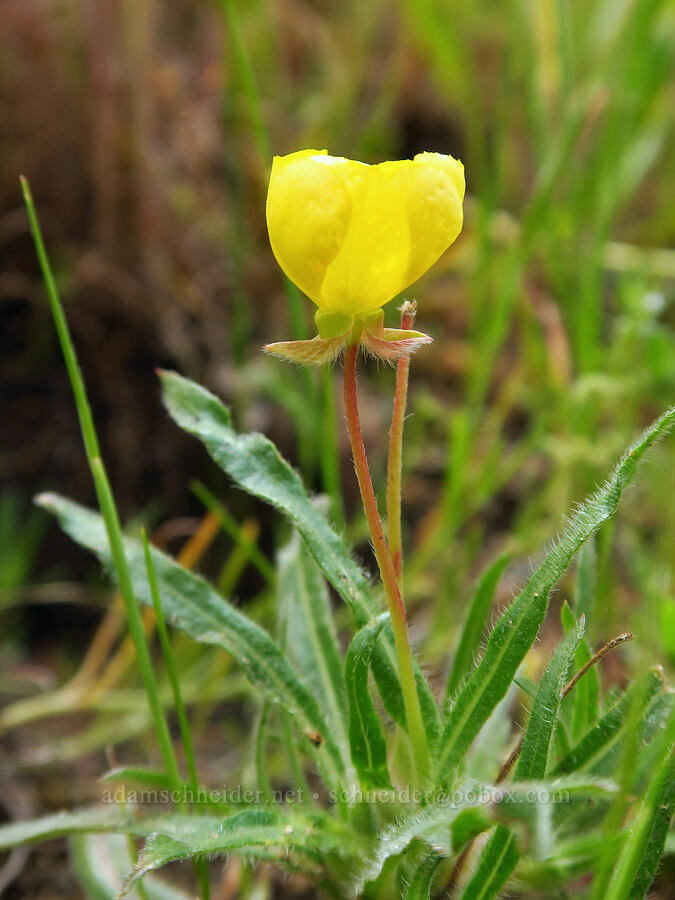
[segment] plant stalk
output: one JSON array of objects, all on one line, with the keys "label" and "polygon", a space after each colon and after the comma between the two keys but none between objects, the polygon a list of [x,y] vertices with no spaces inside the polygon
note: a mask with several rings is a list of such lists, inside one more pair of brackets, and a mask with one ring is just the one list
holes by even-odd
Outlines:
[{"label": "plant stalk", "polygon": [[[397,367],[395,394],[389,440],[387,479],[387,517],[389,550],[399,586],[401,586],[402,570],[401,490],[402,470],[402,452],[403,432],[407,401],[410,359],[409,355],[405,355],[399,361]],[[401,328],[405,330],[411,329],[416,316],[416,302],[405,301],[401,308]]]},{"label": "plant stalk", "polygon": [[358,406],[356,371],[358,344],[346,347],[344,366],[344,399],[346,416],[354,463],[364,509],[376,558],[387,600],[394,636],[408,729],[418,775],[422,780],[428,773],[430,764],[428,743],[422,718],[414,671],[412,655],[407,632],[406,612],[378,510],[361,430]]}]

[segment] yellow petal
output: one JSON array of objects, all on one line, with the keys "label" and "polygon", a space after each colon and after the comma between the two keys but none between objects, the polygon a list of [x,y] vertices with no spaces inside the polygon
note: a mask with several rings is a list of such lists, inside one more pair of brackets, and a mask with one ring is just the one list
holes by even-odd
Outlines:
[{"label": "yellow petal", "polygon": [[271,246],[277,260],[287,276],[321,308],[321,288],[327,268],[344,242],[351,217],[351,197],[343,179],[337,176],[333,166],[324,163],[328,158],[325,151],[306,150],[283,157],[274,157],[267,198],[267,222]]},{"label": "yellow petal", "polygon": [[424,153],[416,156],[412,165],[399,173],[399,187],[405,194],[410,233],[410,254],[402,290],[423,275],[455,240],[461,231],[463,220],[462,203],[465,191],[464,169],[461,163],[451,157],[433,153]]},{"label": "yellow petal", "polygon": [[274,160],[268,195],[267,214],[272,249],[285,272],[320,308],[361,315],[376,310],[418,279],[456,238],[462,226],[462,202],[464,194],[463,165],[451,157],[433,153],[421,153],[412,160],[388,162],[373,166],[308,150]]}]

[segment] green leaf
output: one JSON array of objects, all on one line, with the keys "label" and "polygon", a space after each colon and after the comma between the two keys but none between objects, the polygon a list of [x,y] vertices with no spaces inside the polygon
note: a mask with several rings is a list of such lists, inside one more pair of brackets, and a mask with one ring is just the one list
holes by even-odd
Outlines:
[{"label": "green leaf", "polygon": [[347,699],[342,664],[325,582],[306,546],[295,532],[289,543],[279,554],[278,595],[281,642],[287,654],[303,678],[304,682],[316,697],[326,717],[328,725],[345,758],[346,768],[349,768],[349,745],[346,725],[348,718]]},{"label": "green leaf", "polygon": [[364,790],[388,789],[392,786],[387,764],[387,743],[377,714],[371,699],[368,686],[368,673],[371,657],[378,637],[389,618],[389,613],[384,613],[357,633],[350,643],[345,663],[345,676],[349,705],[349,736],[351,757]]},{"label": "green leaf", "polygon": [[[340,537],[316,507],[295,470],[282,458],[274,444],[258,433],[240,435],[233,429],[229,412],[218,398],[201,386],[172,372],[162,372],[163,399],[168,412],[181,428],[202,440],[213,459],[243,490],[271,504],[296,526],[323,573],[350,608],[357,627],[362,627],[382,611],[374,600],[366,575],[350,556]],[[385,706],[396,722],[405,726],[405,714],[395,655],[391,628],[387,627],[384,641],[378,643],[372,659],[372,669]],[[432,745],[439,732],[438,710],[427,682],[418,671],[417,681],[423,715]]]},{"label": "green leaf", "polygon": [[132,819],[131,815],[124,813],[117,807],[110,809],[98,807],[71,812],[62,812],[36,819],[4,825],[0,826],[0,851],[9,849],[15,846],[35,843],[71,834],[84,833],[125,831],[129,830]]},{"label": "green leaf", "polygon": [[646,687],[640,684],[634,684],[625,692],[601,719],[563,759],[556,765],[553,774],[558,775],[571,772],[588,771],[599,775],[608,774],[613,770],[626,729],[630,720],[630,714],[634,704],[640,698],[643,703],[643,716],[647,713],[650,703],[664,692],[666,686],[661,668],[654,668],[648,674]]},{"label": "green leaf", "polygon": [[446,689],[446,700],[450,699],[456,692],[462,681],[473,668],[480,644],[481,638],[487,626],[496,588],[503,573],[510,559],[510,554],[504,554],[493,562],[483,574],[474,593],[453,662]]},{"label": "green leaf", "polygon": [[659,418],[626,453],[606,483],[586,501],[567,523],[559,538],[516,599],[500,618],[490,635],[484,655],[458,695],[446,718],[438,752],[438,773],[441,779],[447,779],[464,756],[476,736],[508,689],[519,666],[536,637],[547,610],[549,593],[564,572],[583,543],[603,525],[616,511],[621,495],[634,476],[638,462],[650,446],[671,429],[675,421],[675,406]]},{"label": "green leaf", "polygon": [[423,854],[410,878],[405,895],[405,900],[430,900],[433,881],[439,865],[443,858],[442,855],[432,848],[428,848]]},{"label": "green leaf", "polygon": [[643,817],[647,819],[641,834],[636,835],[636,831],[633,831],[629,840],[639,840],[640,844],[636,856],[641,859],[638,870],[629,893],[630,898],[643,898],[649,890],[655,878],[664,853],[666,840],[675,808],[675,758],[671,751],[670,758],[665,761],[661,790],[654,793],[655,801],[651,807],[647,804]]},{"label": "green leaf", "polygon": [[[313,694],[301,681],[268,633],[230,604],[203,578],[185,569],[167,555],[153,547],[151,552],[161,593],[164,612],[168,621],[202,643],[219,645],[237,660],[251,682],[258,686],[267,698],[282,705],[294,715],[302,731],[319,733],[323,739],[317,755],[319,763],[327,770],[324,774],[332,785],[340,784],[345,774],[343,757]],[[74,541],[95,553],[109,570],[110,556],[104,527],[100,516],[72,502],[53,494],[42,494],[37,502],[56,515],[62,527]],[[136,595],[141,602],[152,605],[142,545],[139,541],[127,538],[124,542],[124,549]]]},{"label": "green leaf", "polygon": [[[589,730],[596,722],[598,717],[600,684],[596,667],[591,667],[575,686],[570,698],[572,706],[572,736],[576,741]],[[584,641],[580,641],[575,656],[575,671],[579,670],[592,659],[592,655],[589,645]],[[567,634],[574,628],[576,621],[574,614],[566,601],[561,610],[561,621],[564,629]]]},{"label": "green leaf", "polygon": [[461,900],[490,900],[497,895],[515,868],[518,861],[519,856],[514,836],[506,826],[500,825],[495,830],[491,836],[481,856],[477,869],[463,892]]},{"label": "green leaf", "polygon": [[561,641],[543,675],[531,711],[521,753],[514,774],[514,780],[520,781],[543,778],[547,773],[551,757],[562,692],[567,680],[567,674],[583,632],[585,624],[583,617],[562,641]]},{"label": "green leaf", "polygon": [[[128,839],[125,835],[104,834],[72,836],[69,844],[70,856],[76,878],[90,900],[116,900],[124,880],[133,862],[130,858]],[[142,883],[148,900],[191,900],[195,895],[171,885],[155,876],[147,876]]]},{"label": "green leaf", "polygon": [[[583,617],[559,645],[543,675],[532,707],[522,748],[514,773],[514,782],[545,778],[549,766],[562,693],[567,677],[568,670],[583,632],[584,622]],[[494,896],[501,888],[515,867],[519,856],[514,837],[507,828],[499,826],[492,836],[482,855],[477,874],[467,887],[464,898],[481,897],[478,884],[474,884],[479,872],[483,878],[489,872],[489,892],[485,896]],[[535,827],[537,845],[541,856],[548,849],[551,841],[550,826],[551,821],[549,804],[537,803],[535,808],[539,814]]]},{"label": "green leaf", "polygon": [[156,788],[170,790],[172,786],[170,781],[165,772],[158,770],[143,767],[123,766],[119,766],[110,770],[98,779],[102,783],[126,783],[140,784]]},{"label": "green leaf", "polygon": [[292,864],[293,855],[301,857],[307,862],[302,869],[309,874],[321,870],[331,857],[340,858],[342,867],[353,864],[357,856],[357,837],[345,827],[325,815],[307,816],[274,809],[247,809],[226,818],[174,815],[156,821],[136,864],[126,880],[121,897],[144,875],[171,862],[233,853],[252,859]]},{"label": "green leaf", "polygon": [[[653,769],[643,801],[635,818],[630,824],[628,835],[622,847],[609,883],[601,894],[609,900],[639,900],[645,896],[654,880],[663,851],[675,802],[675,756],[673,752],[675,741],[675,707],[673,707],[658,740],[661,758]],[[599,894],[596,888],[592,896]]]},{"label": "green leaf", "polygon": [[[454,851],[456,842],[453,827],[456,821],[465,810],[470,810],[473,815],[482,798],[483,805],[487,808],[493,795],[482,786],[473,780],[465,779],[456,788],[457,798],[449,797],[448,802],[430,806],[413,812],[387,827],[379,834],[369,858],[363,866],[354,883],[354,891],[356,895],[362,891],[366,882],[373,882],[379,877],[388,860],[404,851],[414,839],[422,839],[431,844],[445,856],[450,856]],[[490,823],[485,818],[483,828],[490,828]]]},{"label": "green leaf", "polygon": [[576,617],[585,616],[587,621],[592,619],[597,591],[597,552],[595,544],[595,538],[591,537],[584,545],[580,551],[576,576],[576,584],[574,605]]}]

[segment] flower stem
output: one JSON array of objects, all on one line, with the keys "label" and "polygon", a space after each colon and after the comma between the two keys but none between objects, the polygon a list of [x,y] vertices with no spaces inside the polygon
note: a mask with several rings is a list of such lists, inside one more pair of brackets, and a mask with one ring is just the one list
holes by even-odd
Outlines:
[{"label": "flower stem", "polygon": [[420,778],[424,778],[429,772],[429,750],[417,692],[412,655],[408,638],[405,608],[384,533],[371,478],[359,418],[356,373],[358,345],[354,344],[346,347],[344,367],[344,403],[355,469],[367,522],[389,609],[394,637],[407,723],[417,771]]},{"label": "flower stem", "polygon": [[[392,419],[390,431],[387,477],[387,513],[389,549],[397,580],[400,588],[402,575],[401,493],[402,461],[402,439],[407,399],[410,357],[406,355],[400,358],[397,366],[396,385]],[[401,329],[410,330],[414,322],[417,303],[406,301],[401,308]]]}]

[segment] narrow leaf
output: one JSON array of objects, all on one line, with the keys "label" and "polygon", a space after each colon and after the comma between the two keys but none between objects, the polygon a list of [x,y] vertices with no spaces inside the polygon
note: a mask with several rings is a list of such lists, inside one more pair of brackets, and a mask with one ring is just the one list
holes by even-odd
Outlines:
[{"label": "narrow leaf", "polygon": [[[271,504],[296,526],[325,576],[348,605],[358,627],[362,627],[381,611],[374,599],[365,574],[350,556],[340,537],[312,502],[299,476],[267,438],[257,433],[240,435],[233,429],[229,412],[218,398],[201,386],[172,372],[162,372],[163,399],[168,412],[181,428],[202,440],[213,459],[243,490]],[[384,703],[391,716],[401,725],[405,725],[405,715],[393,644],[392,628],[386,627],[385,641],[379,642],[373,655],[372,668]],[[426,727],[433,745],[439,731],[438,711],[428,684],[418,671],[417,684]]]},{"label": "narrow leaf", "polygon": [[121,896],[125,895],[136,882],[148,872],[158,869],[169,862],[235,853],[240,856],[283,863],[289,854],[300,855],[320,868],[331,854],[352,864],[356,857],[356,847],[353,834],[345,828],[325,815],[305,816],[275,809],[247,809],[226,818],[174,815],[157,821],[141,853],[137,864],[127,878]]},{"label": "narrow leaf", "polygon": [[566,525],[559,538],[516,599],[498,621],[489,638],[485,652],[478,666],[469,677],[448,714],[440,743],[438,772],[441,779],[448,777],[464,756],[475,737],[507,690],[521,662],[535,639],[547,610],[549,593],[564,572],[583,543],[615,513],[622,493],[634,476],[638,462],[650,446],[669,431],[675,422],[675,407],[658,419],[626,453],[606,483],[586,501]]},{"label": "narrow leaf", "polygon": [[664,691],[666,686],[661,668],[656,668],[649,672],[645,689],[641,684],[635,684],[625,692],[601,719],[563,759],[556,765],[553,774],[557,775],[573,772],[586,771],[601,775],[611,771],[620,750],[620,746],[630,719],[630,712],[638,697],[644,697],[643,716],[647,713],[650,703]]},{"label": "narrow leaf", "polygon": [[347,763],[349,759],[347,728],[348,712],[343,669],[330,607],[330,601],[324,580],[305,544],[294,533],[289,543],[279,554],[278,598],[282,646],[309,688],[315,695]]},{"label": "narrow leaf", "polygon": [[497,585],[510,559],[510,554],[503,554],[489,566],[482,576],[475,591],[461,635],[446,688],[446,700],[450,699],[455,693],[461,682],[474,666],[474,661],[477,655],[482,635],[487,627]]},{"label": "narrow leaf", "polygon": [[[568,670],[583,632],[584,622],[583,617],[559,645],[543,675],[533,703],[521,752],[514,774],[514,782],[544,778],[548,770],[563,688],[566,682]],[[515,867],[519,854],[513,834],[504,826],[500,826],[495,831],[483,852],[476,874],[467,887],[463,899],[470,900],[475,897],[493,897],[502,887]],[[538,844],[543,845],[548,839],[548,834],[542,836],[537,828]],[[486,880],[486,893],[482,894],[478,875]],[[536,810],[540,810],[541,804],[537,803]],[[550,822],[550,817],[546,817],[545,823]]]},{"label": "narrow leaf", "polygon": [[110,809],[97,807],[71,812],[62,812],[36,819],[8,824],[0,826],[0,852],[19,845],[35,843],[72,834],[82,833],[127,831],[132,817],[124,813],[117,807]]},{"label": "narrow leaf", "polygon": [[514,774],[514,780],[518,781],[543,778],[547,773],[551,756],[563,689],[567,680],[567,674],[583,632],[585,623],[583,617],[558,646],[542,677],[531,711],[521,753]]},{"label": "narrow leaf", "polygon": [[516,866],[519,856],[514,836],[507,827],[500,825],[495,830],[491,836],[481,856],[477,869],[463,892],[461,900],[491,900],[496,897]]},{"label": "narrow leaf", "polygon": [[443,858],[442,854],[431,848],[429,848],[423,855],[411,877],[405,895],[405,900],[430,900],[433,881],[439,865]]},{"label": "narrow leaf", "polygon": [[368,685],[368,672],[371,658],[377,639],[390,615],[385,612],[373,622],[360,630],[351,641],[345,663],[345,676],[349,706],[349,736],[352,760],[357,770],[362,787],[366,790],[386,789],[392,786],[387,764],[387,744],[377,713],[371,700]]},{"label": "narrow leaf", "polygon": [[[267,698],[284,706],[295,716],[302,732],[318,732],[323,738],[318,760],[328,767],[328,779],[339,784],[344,774],[343,758],[314,695],[301,681],[268,633],[230,604],[203,578],[185,569],[161,551],[153,547],[151,552],[167,620],[202,643],[219,645],[237,660],[251,682],[258,686]],[[56,516],[62,527],[75,542],[94,552],[106,567],[110,570],[110,556],[103,523],[99,516],[79,505],[53,494],[43,494],[37,501]],[[136,596],[144,604],[153,605],[145,570],[143,547],[139,541],[127,538],[124,547]]]},{"label": "narrow leaf", "polygon": [[[600,686],[598,673],[596,667],[591,667],[575,686],[570,698],[572,713],[571,731],[573,739],[577,740],[583,735],[596,723],[598,715]],[[575,670],[578,671],[592,659],[591,649],[583,639],[579,644],[575,656]],[[561,621],[566,634],[574,628],[576,619],[568,604],[564,602],[561,612]]]}]

